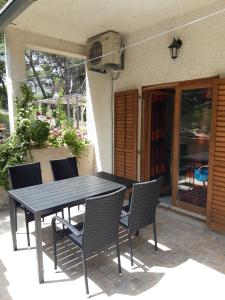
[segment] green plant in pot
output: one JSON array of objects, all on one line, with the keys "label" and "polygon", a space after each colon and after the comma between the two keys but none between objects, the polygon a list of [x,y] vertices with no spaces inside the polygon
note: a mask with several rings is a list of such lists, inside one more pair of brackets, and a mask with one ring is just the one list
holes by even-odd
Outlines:
[{"label": "green plant in pot", "polygon": [[64,134],[63,141],[64,145],[65,143],[68,148],[69,148],[73,155],[78,157],[84,152],[85,148],[85,142],[79,137],[78,137],[76,129],[72,128],[67,128]]},{"label": "green plant in pot", "polygon": [[30,129],[31,133],[31,137],[36,147],[41,148],[47,140],[49,135],[50,127],[49,123],[44,121],[38,120],[34,120],[31,124]]}]

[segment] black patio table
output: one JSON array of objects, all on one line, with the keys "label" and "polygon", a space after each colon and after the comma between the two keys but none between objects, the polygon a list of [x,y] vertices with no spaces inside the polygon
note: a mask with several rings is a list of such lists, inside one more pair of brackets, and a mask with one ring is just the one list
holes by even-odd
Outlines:
[{"label": "black patio table", "polygon": [[15,201],[16,201],[23,205],[26,209],[34,214],[35,226],[36,253],[38,270],[38,275],[39,283],[44,282],[43,256],[42,249],[41,216],[57,208],[63,208],[69,206],[76,205],[84,203],[86,198],[114,191],[124,187],[124,184],[117,183],[95,176],[87,175],[89,176],[81,176],[38,185],[9,191],[10,215],[11,229],[13,245],[13,249],[17,250],[15,219]]},{"label": "black patio table", "polygon": [[119,176],[109,173],[105,172],[101,171],[103,172],[99,172],[95,174],[95,176],[111,181],[116,183],[124,185],[128,189],[132,188],[134,183],[137,183],[137,181],[136,181]]}]

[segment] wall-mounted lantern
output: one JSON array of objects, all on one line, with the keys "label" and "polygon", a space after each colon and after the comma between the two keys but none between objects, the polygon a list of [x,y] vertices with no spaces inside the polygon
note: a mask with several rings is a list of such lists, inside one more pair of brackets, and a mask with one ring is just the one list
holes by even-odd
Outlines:
[{"label": "wall-mounted lantern", "polygon": [[175,60],[178,56],[179,50],[180,49],[182,45],[182,41],[179,39],[177,39],[173,38],[173,41],[169,46],[171,58]]}]

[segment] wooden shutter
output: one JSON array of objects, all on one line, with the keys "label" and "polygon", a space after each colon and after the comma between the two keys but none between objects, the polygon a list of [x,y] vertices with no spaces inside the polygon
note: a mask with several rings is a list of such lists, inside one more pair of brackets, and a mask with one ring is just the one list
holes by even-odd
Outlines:
[{"label": "wooden shutter", "polygon": [[137,132],[138,110],[138,90],[132,90],[128,91],[115,93],[114,104],[114,174],[120,176],[131,179],[136,180],[137,178]]},{"label": "wooden shutter", "polygon": [[216,79],[214,86],[212,108],[212,132],[210,150],[209,175],[207,218],[208,225],[213,229],[221,232],[225,232],[225,79]]}]

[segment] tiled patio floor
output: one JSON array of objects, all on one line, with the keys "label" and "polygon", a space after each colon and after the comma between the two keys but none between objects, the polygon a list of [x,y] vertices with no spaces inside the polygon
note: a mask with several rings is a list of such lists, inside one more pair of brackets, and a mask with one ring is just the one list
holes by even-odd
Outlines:
[{"label": "tiled patio floor", "polygon": [[[159,207],[157,214],[157,223],[159,246],[159,253],[155,256],[152,241],[152,227],[147,228],[141,232],[140,236],[134,238],[134,250],[135,264],[134,269],[130,267],[126,232],[121,229],[120,237],[121,245],[121,255],[123,276],[119,277],[117,273],[117,263],[114,247],[88,261],[88,269],[90,292],[94,299],[129,299],[135,295],[139,299],[225,299],[225,236],[210,231],[203,222]],[[8,209],[6,208],[0,212],[0,300],[55,299],[86,299],[80,253],[76,247],[67,240],[63,240],[59,245],[59,270],[56,274],[53,269],[51,234],[50,219],[46,219],[43,228],[45,283],[40,285],[37,283],[36,262],[33,233],[31,238],[32,246],[30,250],[26,249],[26,239],[23,214],[19,215],[19,231],[17,235],[18,245],[24,250],[13,252],[12,248]],[[76,208],[72,211],[78,215],[74,220],[82,217],[83,207],[79,214]],[[31,224],[31,231],[34,229]]]}]

